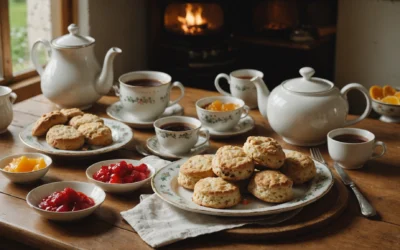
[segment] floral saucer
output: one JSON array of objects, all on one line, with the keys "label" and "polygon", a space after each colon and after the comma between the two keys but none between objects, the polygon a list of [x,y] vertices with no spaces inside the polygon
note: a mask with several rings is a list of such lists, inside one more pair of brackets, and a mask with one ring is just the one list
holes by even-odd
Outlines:
[{"label": "floral saucer", "polygon": [[231,130],[222,132],[214,130],[205,126],[202,126],[207,129],[208,129],[211,138],[224,138],[243,134],[251,130],[255,127],[255,123],[252,117],[248,116],[239,121],[239,123],[232,129]]},{"label": "floral saucer", "polygon": [[[109,116],[119,121],[123,122],[131,127],[136,128],[153,128],[153,122],[155,121],[143,121],[139,120],[131,115],[130,113],[123,109],[123,107],[120,101],[117,102],[109,106],[106,111]],[[183,108],[180,104],[176,104],[166,108],[164,112],[159,118],[169,116],[178,115],[176,116],[183,115]]]},{"label": "floral saucer", "polygon": [[161,146],[158,141],[156,136],[153,136],[148,139],[147,138],[146,144],[149,151],[156,155],[164,158],[173,159],[178,159],[190,157],[202,153],[209,148],[209,142],[205,143],[203,146],[196,148],[196,146],[202,144],[207,139],[201,135],[200,135],[198,140],[195,146],[192,148],[190,152],[180,155],[173,154],[167,151],[163,148]]}]

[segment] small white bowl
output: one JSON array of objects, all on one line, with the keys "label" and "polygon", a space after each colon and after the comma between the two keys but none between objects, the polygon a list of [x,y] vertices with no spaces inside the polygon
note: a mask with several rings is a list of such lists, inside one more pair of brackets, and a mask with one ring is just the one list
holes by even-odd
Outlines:
[{"label": "small white bowl", "polygon": [[[26,183],[35,181],[43,177],[48,171],[52,163],[52,159],[48,156],[44,154],[38,153],[22,153],[20,154],[10,155],[0,159],[0,172],[7,178],[12,182],[17,183]],[[46,164],[46,167],[42,169],[34,171],[28,172],[14,173],[16,172],[9,172],[2,169],[7,166],[10,162],[11,163],[14,158],[18,158],[22,156],[26,156],[28,158],[39,158],[39,157],[43,158]]]},{"label": "small white bowl", "polygon": [[[241,119],[245,118],[248,114],[250,109],[241,99],[229,96],[214,96],[210,97],[206,97],[199,100],[195,103],[197,115],[199,119],[204,127],[213,131],[224,132],[229,131],[237,125]],[[227,111],[213,111],[203,108],[207,105],[217,100],[223,103],[232,103],[238,106],[235,110]]]},{"label": "small white bowl", "polygon": [[384,122],[395,123],[400,123],[400,105],[388,104],[372,99],[372,107],[374,111],[381,115],[380,120]]},{"label": "small white bowl", "polygon": [[146,164],[149,170],[150,170],[150,174],[148,178],[144,180],[136,182],[130,183],[117,184],[113,183],[107,183],[95,180],[92,176],[96,172],[103,166],[107,166],[111,164],[120,162],[121,161],[125,161],[129,164],[132,164],[136,166],[141,164],[141,162],[136,160],[128,159],[115,159],[113,160],[109,160],[98,162],[88,167],[86,171],[86,175],[89,181],[93,183],[107,192],[114,193],[122,193],[135,191],[141,187],[149,181],[155,173],[155,169],[148,164]]},{"label": "small white bowl", "polygon": [[[62,181],[60,182],[55,182],[43,185],[36,188],[32,190],[27,194],[26,198],[27,204],[31,207],[42,216],[49,220],[62,221],[68,221],[77,220],[85,217],[89,215],[95,211],[104,201],[106,196],[105,192],[100,188],[90,183],[71,181]],[[83,193],[94,200],[95,205],[89,208],[77,211],[65,212],[56,212],[43,210],[38,207],[39,203],[46,197],[53,193],[62,190],[67,187]]]}]

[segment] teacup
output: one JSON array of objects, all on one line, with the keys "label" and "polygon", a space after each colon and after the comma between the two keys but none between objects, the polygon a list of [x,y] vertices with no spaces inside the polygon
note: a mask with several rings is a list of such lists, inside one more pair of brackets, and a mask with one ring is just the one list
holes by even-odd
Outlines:
[{"label": "teacup", "polygon": [[[142,121],[152,121],[158,118],[164,112],[166,108],[179,102],[184,97],[184,86],[179,82],[175,82],[171,84],[171,76],[163,72],[151,71],[136,71],[134,72],[127,73],[119,77],[119,83],[120,81],[119,89],[115,88],[117,96],[119,96],[123,108],[135,118]],[[181,94],[175,101],[170,101],[170,92],[173,87],[177,87],[181,90]]]},{"label": "teacup", "polygon": [[[343,168],[350,169],[356,169],[360,168],[370,159],[376,158],[380,157],[384,155],[386,151],[386,147],[384,142],[379,141],[375,141],[375,135],[372,133],[366,130],[355,128],[341,128],[330,131],[327,135],[328,145],[328,150],[331,158],[335,161],[339,163]],[[375,153],[375,148],[382,147],[382,151],[379,153]]]},{"label": "teacup", "polygon": [[[202,146],[209,141],[209,133],[207,129],[201,128],[202,124],[198,119],[190,117],[180,116],[172,116],[168,117],[161,118],[155,121],[154,124],[157,139],[162,148],[169,152],[173,154],[183,154]],[[200,134],[202,134],[207,138],[202,144],[197,144],[198,140]]]},{"label": "teacup", "polygon": [[[219,93],[227,96],[231,96],[242,99],[245,103],[247,105],[252,109],[257,108],[258,104],[257,103],[257,91],[255,85],[249,80],[258,75],[261,79],[264,76],[262,72],[257,70],[251,69],[241,69],[232,72],[228,75],[224,73],[219,73],[215,79],[215,86]],[[221,78],[225,78],[228,82],[230,86],[230,93],[223,90],[220,86],[219,82]]]},{"label": "teacup", "polygon": [[17,95],[9,88],[4,86],[0,86],[0,134],[5,132],[6,130],[7,132],[7,128],[11,123],[13,119],[13,112],[12,105],[15,101],[17,97]]},{"label": "teacup", "polygon": [[[239,121],[247,116],[250,108],[246,105],[245,105],[244,101],[238,98],[226,96],[215,96],[213,97],[208,97],[200,99],[196,103],[196,109],[198,117],[202,124],[206,127],[216,131],[221,132],[228,131],[234,128],[239,122]],[[205,107],[216,100],[218,100],[224,103],[233,103],[238,107],[234,110],[230,111],[213,111],[205,109]]]}]

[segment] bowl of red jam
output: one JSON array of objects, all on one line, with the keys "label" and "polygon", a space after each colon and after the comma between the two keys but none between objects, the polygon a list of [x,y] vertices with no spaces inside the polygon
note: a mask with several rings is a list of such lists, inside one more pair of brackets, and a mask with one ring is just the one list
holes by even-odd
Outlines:
[{"label": "bowl of red jam", "polygon": [[155,173],[155,169],[149,165],[136,160],[126,159],[117,159],[111,160],[103,161],[96,163],[87,168],[86,175],[89,181],[93,183],[107,192],[114,193],[121,193],[130,192],[134,191],[138,189],[148,182]]},{"label": "bowl of red jam", "polygon": [[65,221],[77,220],[86,217],[92,213],[104,202],[106,195],[104,191],[95,185],[90,183],[71,181],[62,181],[46,184],[38,187],[29,192],[26,198],[27,203],[42,216],[50,220]]}]

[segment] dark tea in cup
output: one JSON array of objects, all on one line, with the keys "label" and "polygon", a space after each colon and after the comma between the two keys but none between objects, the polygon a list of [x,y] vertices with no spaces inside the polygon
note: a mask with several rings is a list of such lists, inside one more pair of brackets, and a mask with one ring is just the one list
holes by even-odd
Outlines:
[{"label": "dark tea in cup", "polygon": [[127,81],[124,83],[131,86],[152,87],[159,86],[163,84],[162,82],[154,79],[135,79]]},{"label": "dark tea in cup", "polygon": [[186,131],[190,130],[195,129],[195,126],[191,124],[185,123],[168,123],[161,126],[160,127],[161,129],[171,131]]}]

